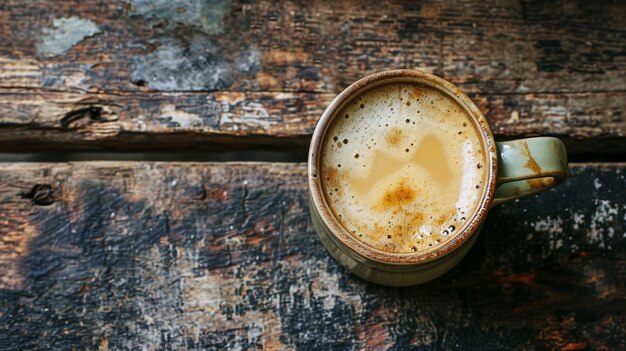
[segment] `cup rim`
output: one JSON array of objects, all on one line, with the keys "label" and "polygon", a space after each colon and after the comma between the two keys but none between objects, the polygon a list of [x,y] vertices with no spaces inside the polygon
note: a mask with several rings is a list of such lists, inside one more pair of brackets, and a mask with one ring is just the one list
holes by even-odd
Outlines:
[{"label": "cup rim", "polygon": [[[458,88],[451,83],[432,74],[416,70],[401,69],[377,72],[361,79],[352,84],[335,97],[323,113],[314,131],[309,149],[308,162],[308,174],[309,190],[312,202],[320,217],[323,223],[329,230],[329,235],[346,249],[366,258],[383,264],[406,265],[421,263],[434,260],[454,251],[478,231],[492,203],[496,184],[498,162],[496,145],[487,120],[473,101]],[[347,231],[335,217],[327,203],[326,198],[322,190],[322,177],[317,176],[320,172],[321,149],[325,134],[345,102],[355,95],[365,91],[367,87],[391,84],[395,82],[416,83],[425,85],[439,90],[452,98],[463,107],[473,120],[481,137],[488,164],[485,168],[488,172],[480,204],[473,216],[463,228],[453,238],[431,250],[407,253],[391,253],[374,248],[360,241]]]}]

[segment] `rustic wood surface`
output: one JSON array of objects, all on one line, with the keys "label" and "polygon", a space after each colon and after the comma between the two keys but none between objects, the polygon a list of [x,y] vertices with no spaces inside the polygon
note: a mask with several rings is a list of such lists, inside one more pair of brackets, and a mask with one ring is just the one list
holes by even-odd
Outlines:
[{"label": "rustic wood surface", "polygon": [[304,164],[275,164],[113,163],[99,162],[66,164],[6,164],[0,166],[0,327],[0,350],[50,349],[151,350],[188,349],[357,349],[361,348],[504,349],[616,350],[626,348],[626,164],[573,164],[571,179],[558,189],[496,207],[490,214],[476,246],[460,265],[440,279],[422,286],[399,289],[370,285],[350,275],[328,256],[315,234],[309,217]]},{"label": "rustic wood surface", "polygon": [[[558,189],[493,208],[477,244],[462,263],[442,278],[422,286],[398,289],[375,286],[351,276],[331,259],[318,241],[309,218],[304,164],[254,163],[221,163],[90,162],[47,164],[0,164],[0,350],[50,349],[54,350],[339,349],[499,349],[626,350],[626,163],[572,164],[572,178]],[[392,68],[416,68],[447,78],[471,96],[487,117],[497,139],[553,134],[563,139],[571,153],[601,155],[623,159],[626,147],[626,3],[622,1],[335,1],[125,0],[43,1],[0,1],[0,151],[179,151],[265,148],[305,151],[313,128],[325,106],[346,86],[369,73]]]},{"label": "rustic wood surface", "polygon": [[488,117],[495,134],[500,138],[547,134],[562,136],[572,151],[621,152],[626,148],[626,15],[625,1],[451,1],[333,2],[311,1],[260,2],[179,0],[56,1],[53,6],[45,0],[25,1],[10,0],[0,3],[0,149],[7,151],[41,150],[163,150],[269,146],[305,148],[316,121],[333,96],[354,81],[370,73],[391,68],[416,68],[437,74],[453,82],[472,96]]}]

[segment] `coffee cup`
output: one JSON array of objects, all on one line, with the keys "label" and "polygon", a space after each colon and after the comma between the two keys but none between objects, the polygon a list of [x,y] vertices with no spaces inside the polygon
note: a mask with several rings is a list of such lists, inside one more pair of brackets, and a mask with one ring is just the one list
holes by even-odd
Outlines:
[{"label": "coffee cup", "polygon": [[338,262],[356,275],[373,283],[396,286],[412,285],[427,282],[447,272],[465,256],[476,240],[490,208],[503,202],[549,189],[564,181],[568,173],[566,149],[561,141],[550,136],[499,142],[494,140],[486,119],[473,101],[451,83],[434,75],[414,70],[391,70],[370,75],[349,86],[334,99],[323,113],[313,134],[308,159],[308,179],[312,220],[323,245]]}]

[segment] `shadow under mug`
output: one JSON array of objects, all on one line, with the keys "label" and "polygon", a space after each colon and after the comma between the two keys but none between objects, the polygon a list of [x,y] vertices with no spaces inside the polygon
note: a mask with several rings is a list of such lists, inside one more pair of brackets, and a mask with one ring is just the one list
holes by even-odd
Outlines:
[{"label": "shadow under mug", "polygon": [[[451,83],[434,75],[414,70],[391,70],[372,74],[352,84],[338,95],[325,110],[314,132],[308,156],[308,178],[311,214],[315,229],[327,250],[339,263],[358,276],[373,283],[395,286],[403,286],[423,283],[440,276],[456,265],[468,252],[476,240],[489,209],[493,206],[509,200],[543,191],[562,183],[568,176],[567,155],[564,144],[558,139],[551,137],[539,137],[501,142],[495,142],[486,119],[472,100]],[[409,253],[390,253],[373,248],[358,240],[344,228],[334,216],[328,205],[322,188],[320,151],[328,129],[343,107],[365,91],[379,86],[397,83],[424,85],[439,90],[454,100],[471,116],[487,154],[487,180],[476,212],[451,240],[433,249]]]}]

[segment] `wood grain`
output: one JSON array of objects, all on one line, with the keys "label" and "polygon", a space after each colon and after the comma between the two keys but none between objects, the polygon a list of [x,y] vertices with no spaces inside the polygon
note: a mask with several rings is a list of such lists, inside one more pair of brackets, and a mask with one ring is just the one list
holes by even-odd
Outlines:
[{"label": "wood grain", "polygon": [[626,164],[573,164],[571,179],[558,189],[493,208],[477,244],[459,266],[440,279],[422,286],[398,289],[371,285],[351,276],[328,256],[316,236],[309,218],[304,164],[232,164],[96,162],[64,164],[11,164],[0,165],[0,311],[0,350],[15,350],[44,348],[56,350],[77,349],[123,350],[198,349],[398,349],[421,348],[446,349],[624,349],[626,345],[626,258],[625,254],[626,226]]},{"label": "wood grain", "polygon": [[[0,96],[0,112],[7,111],[0,124],[0,148],[19,151],[24,147],[38,149],[43,146],[68,143],[67,149],[95,149],[100,148],[124,150],[135,149],[144,150],[207,149],[244,146],[249,145],[284,144],[295,143],[301,146],[306,144],[325,105],[333,98],[329,94],[303,93],[250,93],[228,92],[176,94],[149,93],[111,94],[72,94],[53,92],[27,93],[14,92]],[[31,146],[23,145],[26,139]],[[19,111],[9,116],[9,111]]]},{"label": "wood grain", "polygon": [[[79,150],[140,151],[207,150],[262,147],[267,148],[282,148],[293,145],[301,150],[306,149],[318,119],[334,95],[313,93],[227,92],[173,94],[153,93],[88,94],[41,91],[11,91],[0,94],[0,151]],[[596,152],[617,153],[626,151],[626,124],[623,119],[626,97],[626,93],[601,94],[543,94],[472,96],[475,102],[487,116],[496,139],[545,135],[558,136],[565,141],[569,151],[575,153]]]},{"label": "wood grain", "polygon": [[[626,11],[624,2],[540,2],[460,1],[380,2],[262,1],[258,2],[178,0],[59,1],[53,6],[42,0],[25,2],[7,1],[0,5],[0,148],[5,151],[62,150],[138,150],[158,148],[165,150],[212,149],[216,147],[305,146],[315,123],[328,102],[347,85],[368,74],[390,68],[412,68],[433,72],[451,81],[473,97],[488,117],[497,137],[517,137],[544,134],[563,136],[574,149],[613,152],[626,148],[625,96],[626,92],[626,19],[620,15]],[[84,108],[100,110],[107,115],[90,119]],[[79,121],[67,125],[68,114]]]}]

